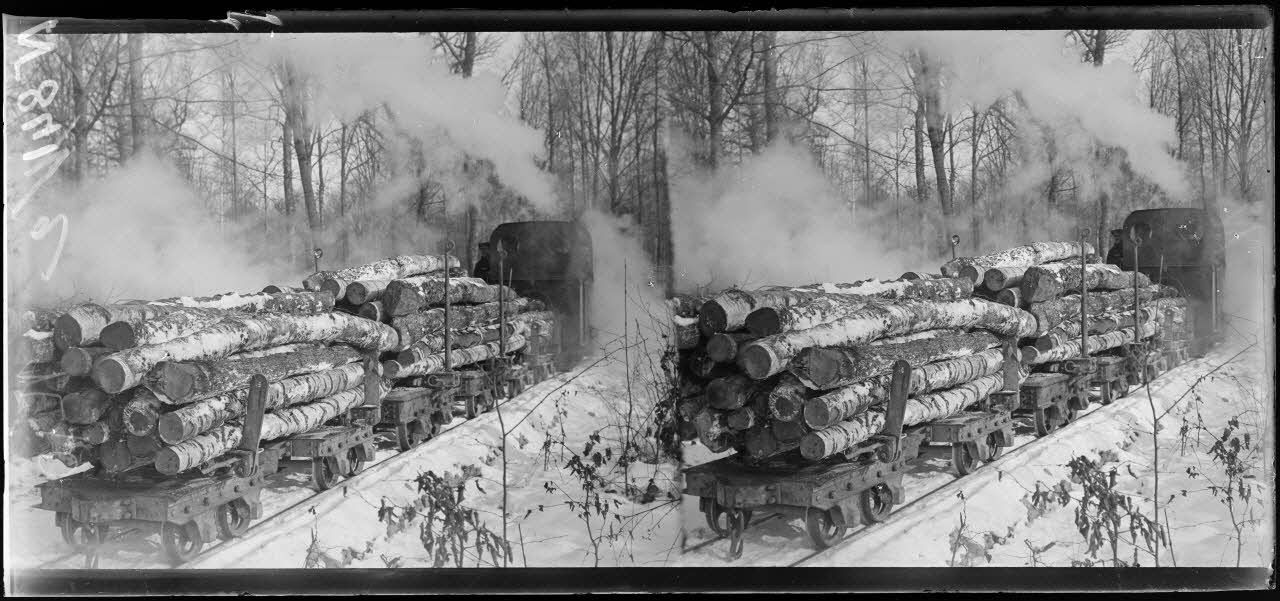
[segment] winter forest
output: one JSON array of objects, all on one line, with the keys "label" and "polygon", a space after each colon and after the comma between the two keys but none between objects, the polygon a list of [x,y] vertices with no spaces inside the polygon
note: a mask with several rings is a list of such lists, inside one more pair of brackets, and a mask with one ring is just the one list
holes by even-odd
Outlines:
[{"label": "winter forest", "polygon": [[[6,481],[25,567],[81,567],[134,568],[162,567],[157,548],[191,568],[600,567],[766,565],[1002,566],[1269,566],[1273,560],[1274,339],[1274,80],[1273,29],[1157,29],[890,31],[601,31],[350,33],[56,33],[40,25],[5,32],[6,283],[8,383],[7,445],[31,447]],[[907,492],[881,482],[857,489],[863,520],[852,545],[833,519],[757,514],[742,555],[749,510],[721,512],[688,487],[690,469],[732,458],[752,467],[776,460],[800,471],[905,457],[903,429],[981,413],[1004,429],[938,444],[891,469]],[[155,519],[159,541],[135,544],[40,506],[45,485],[83,476],[143,474],[164,485],[200,474],[248,478],[258,489],[218,506],[218,521]],[[1173,207],[1205,209],[1222,219],[1226,260],[1176,273],[1211,273],[1202,299],[1166,283],[1163,251],[1157,276],[1106,258],[1131,211]],[[503,278],[487,242],[501,223],[569,220],[589,233],[593,277]],[[307,464],[253,480],[236,464],[313,434],[342,429],[366,438]],[[1025,381],[1067,381],[1074,376],[1072,404],[1026,406]],[[174,536],[203,537],[210,544],[185,556]],[[1122,377],[1087,380],[1103,355]],[[1213,315],[1211,337],[1193,329],[1192,310]],[[575,259],[561,239],[548,254]]]},{"label": "winter forest", "polygon": [[[1270,38],[1266,30],[1088,30],[1060,32],[587,32],[298,35],[58,35],[48,59],[22,66],[22,80],[56,82],[29,99],[10,86],[7,136],[16,151],[62,140],[42,164],[62,160],[46,187],[48,214],[66,214],[68,235],[49,282],[35,281],[59,249],[53,237],[19,243],[34,258],[14,275],[57,296],[166,293],[147,275],[163,271],[217,288],[313,269],[310,248],[322,247],[326,263],[369,259],[426,243],[446,229],[468,256],[496,223],[527,218],[597,217],[638,244],[663,289],[781,282],[793,268],[774,258],[788,246],[796,256],[846,253],[851,273],[889,276],[914,260],[943,257],[951,234],[960,235],[959,252],[980,252],[1018,241],[1074,235],[1078,225],[1090,226],[1092,243],[1108,249],[1110,231],[1132,209],[1159,206],[1222,207],[1252,213],[1271,200]],[[47,122],[30,124],[16,116],[37,101],[48,110]],[[26,178],[10,178],[11,192],[29,187],[49,170],[32,169]],[[129,241],[104,266],[107,239]],[[70,277],[89,268],[97,278]]]}]

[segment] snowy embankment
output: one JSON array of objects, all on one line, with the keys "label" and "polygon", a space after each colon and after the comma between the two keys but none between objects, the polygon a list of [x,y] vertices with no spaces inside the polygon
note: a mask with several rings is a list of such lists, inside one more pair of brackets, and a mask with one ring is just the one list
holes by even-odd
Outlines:
[{"label": "snowy embankment", "polygon": [[[774,519],[748,530],[743,558],[727,564],[727,541],[716,541],[684,557],[687,565],[788,565],[802,560],[804,566],[1028,566],[1112,565],[1112,548],[1104,532],[1101,546],[1092,553],[1076,522],[1083,485],[1073,481],[1068,463],[1081,455],[1098,462],[1103,476],[1115,468],[1115,489],[1129,498],[1135,511],[1151,517],[1155,464],[1151,433],[1152,415],[1145,388],[1135,388],[1125,397],[1106,407],[1094,405],[1076,421],[1041,441],[1020,429],[1015,448],[970,476],[958,479],[946,463],[945,448],[928,449],[923,461],[904,478],[908,505],[895,508],[887,523],[851,531],[848,541],[807,560],[813,549],[800,520]],[[1271,517],[1274,493],[1270,486],[1274,441],[1262,350],[1257,346],[1227,346],[1169,371],[1151,383],[1150,392],[1160,418],[1159,447],[1160,522],[1168,527],[1172,545],[1160,548],[1161,566],[1236,566],[1256,566],[1270,566],[1274,527]],[[1243,432],[1250,432],[1249,447],[1238,454],[1252,468],[1238,480],[1250,494],[1245,502],[1238,491],[1229,507],[1222,488],[1227,480],[1222,462],[1215,462],[1210,447],[1233,418],[1239,418],[1233,436],[1243,441]],[[697,509],[697,498],[686,496],[683,517],[691,545],[712,538]],[[1122,519],[1116,557],[1130,565],[1136,562],[1127,517]],[[1139,538],[1136,563],[1143,566],[1156,565],[1153,556]],[[701,463],[711,458],[702,453],[686,453],[686,463]]]},{"label": "snowy embankment", "polygon": [[[572,452],[581,453],[591,434],[599,432],[601,440],[584,459],[605,448],[615,460],[621,448],[619,432],[627,412],[626,372],[620,356],[608,356],[590,368],[593,360],[531,388],[500,407],[508,434],[507,463],[508,538],[512,548],[511,566],[550,567],[640,565],[662,565],[679,554],[678,485],[672,480],[677,468],[673,462],[652,463],[652,452],[641,451],[641,461],[630,465],[630,478],[641,494],[624,495],[622,470],[611,470],[612,460],[600,470],[613,485],[600,488],[600,500],[610,504],[609,514],[601,516],[592,509],[588,520],[582,514],[583,485],[565,465],[573,456],[557,443],[562,440]],[[463,505],[477,511],[487,529],[501,535],[502,471],[499,416],[493,411],[470,420],[395,459],[275,517],[269,527],[207,552],[186,568],[295,568],[307,566],[348,567],[432,567],[434,563],[421,538],[422,516],[403,523],[404,510],[420,498],[416,478],[426,472],[477,475],[466,480]],[[463,566],[494,565],[490,554],[478,560],[473,550],[464,552]],[[636,391],[636,416],[649,410]],[[610,528],[619,535],[609,541]],[[422,502],[415,511],[426,513]]]}]

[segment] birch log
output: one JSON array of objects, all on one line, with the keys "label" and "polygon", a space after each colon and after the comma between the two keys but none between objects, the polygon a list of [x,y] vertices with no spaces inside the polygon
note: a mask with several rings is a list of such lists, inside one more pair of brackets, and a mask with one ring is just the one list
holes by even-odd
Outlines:
[{"label": "birch log", "polygon": [[730,376],[713,379],[707,384],[706,391],[707,402],[710,407],[723,410],[732,410],[743,406],[749,401],[751,394],[756,390],[757,385],[754,381],[739,374],[734,374]]},{"label": "birch log", "polygon": [[406,315],[417,311],[423,307],[444,304],[446,296],[451,304],[477,304],[497,301],[500,295],[505,294],[507,300],[515,299],[516,295],[509,287],[487,284],[483,279],[464,277],[449,279],[447,292],[444,277],[416,277],[391,281],[382,295],[383,305],[392,316]]},{"label": "birch log", "polygon": [[71,347],[64,352],[60,360],[60,366],[66,374],[77,377],[89,375],[95,362],[100,358],[114,351],[108,347]]},{"label": "birch log", "polygon": [[694,424],[698,432],[699,441],[706,447],[714,452],[719,452],[726,449],[732,445],[733,433],[727,422],[728,413],[717,409],[707,408],[694,417]]},{"label": "birch log", "polygon": [[923,340],[930,340],[934,339],[961,335],[965,333],[963,329],[957,328],[943,328],[929,330],[896,336],[891,336],[878,339],[867,343],[868,346],[877,346],[891,344],[895,344]]},{"label": "birch log", "polygon": [[[209,430],[229,420],[243,416],[247,409],[248,388],[243,388],[192,403],[161,415],[156,426],[160,439],[168,444],[176,444]],[[268,384],[263,405],[267,411],[309,402],[362,386],[366,373],[361,363],[350,363],[336,368],[287,378]]]},{"label": "birch log", "polygon": [[[1043,336],[1065,321],[1079,317],[1081,298],[1079,294],[1070,294],[1054,300],[1031,304],[1028,310],[1034,315],[1037,323],[1034,333],[1029,336]],[[1133,290],[1119,290],[1110,292],[1092,293],[1087,295],[1086,315],[1093,315],[1132,310],[1135,303]],[[1167,286],[1153,285],[1138,289],[1138,297],[1144,305],[1155,299],[1176,296],[1176,291]]]},{"label": "birch log", "polygon": [[698,327],[698,323],[696,318],[686,318],[677,316],[672,323],[675,345],[678,350],[689,350],[697,347],[701,341],[701,333]]},{"label": "birch log", "polygon": [[[316,401],[279,410],[265,415],[262,423],[261,440],[265,442],[313,430],[364,402],[364,393],[362,389],[352,389],[335,394]],[[207,432],[175,445],[161,448],[155,457],[155,467],[160,473],[168,475],[179,473],[219,457],[240,443],[242,426],[231,421]]]},{"label": "birch log", "polygon": [[[528,337],[532,333],[544,333],[551,329],[554,318],[550,312],[539,311],[518,314],[510,316],[504,328],[495,323],[471,326],[451,332],[450,341],[451,348],[465,348],[495,341],[504,335],[509,336],[517,334]],[[396,356],[395,360],[404,365],[426,360],[429,356],[440,353],[444,350],[444,337],[442,333],[423,338]]]},{"label": "birch log", "polygon": [[[805,401],[802,419],[813,429],[823,429],[848,419],[888,400],[890,377],[880,376],[823,394]],[[984,377],[1003,373],[1003,353],[1001,349],[991,349],[973,355],[928,364],[913,370],[909,384],[908,394],[920,394],[948,388]]]},{"label": "birch log", "polygon": [[142,322],[176,310],[179,307],[136,303],[105,305],[86,303],[75,307],[55,319],[53,334],[55,344],[60,350],[76,346],[92,346],[97,344],[101,330],[111,323],[118,321]]},{"label": "birch log", "polygon": [[[903,425],[909,426],[940,419],[957,413],[999,389],[1003,384],[1003,374],[983,377],[950,389],[909,399],[906,404]],[[846,450],[880,432],[884,426],[884,414],[878,411],[871,411],[824,429],[811,432],[805,435],[800,444],[801,453],[807,459],[815,461]]]},{"label": "birch log", "polygon": [[[1058,263],[1032,267],[1027,269],[1020,284],[1021,295],[1023,300],[1030,303],[1054,299],[1068,292],[1079,292],[1082,288],[1080,265],[1069,263]],[[1133,288],[1135,278],[1139,288],[1148,287],[1151,283],[1146,274],[1122,271],[1118,266],[1107,264],[1086,264],[1083,283],[1084,289],[1129,290]]]},{"label": "birch log", "polygon": [[[960,257],[943,264],[940,269],[943,275],[949,277],[964,277],[974,284],[978,283],[988,269],[998,266],[1017,266],[1030,267],[1039,264],[1081,256],[1081,244],[1074,242],[1038,242],[1028,245],[1015,247],[992,253],[975,257]],[[1085,242],[1084,248],[1085,254],[1093,252],[1093,247]]]},{"label": "birch log", "polygon": [[787,373],[781,376],[777,384],[768,391],[766,400],[770,416],[775,420],[785,422],[795,421],[801,416],[808,393],[808,389],[792,374]]},{"label": "birch log", "polygon": [[995,294],[995,302],[1019,308],[1023,308],[1027,306],[1022,296],[1020,289],[1016,288],[1009,288],[1001,290]]},{"label": "birch log", "polygon": [[373,300],[359,305],[356,309],[356,315],[365,319],[383,323],[390,323],[391,316],[386,310],[381,300]]},{"label": "birch log", "polygon": [[384,279],[369,279],[354,281],[347,285],[345,292],[345,297],[348,302],[355,305],[359,305],[378,300],[386,289],[389,284],[396,280]]},{"label": "birch log", "polygon": [[[438,334],[445,326],[444,308],[440,307],[408,315],[393,317],[391,325],[399,335],[399,346],[390,350],[402,351],[416,342],[429,336]],[[450,307],[449,323],[448,327],[455,330],[492,321],[499,317],[499,303],[494,302],[476,305],[460,305]],[[513,315],[530,311],[542,311],[543,303],[523,298],[517,298],[506,304],[506,311]]]},{"label": "birch log", "polygon": [[793,357],[805,348],[827,346],[857,346],[879,338],[941,328],[981,328],[1003,336],[1027,337],[1035,331],[1036,321],[1032,315],[1019,309],[979,299],[968,299],[948,302],[906,301],[879,306],[869,306],[843,319],[806,330],[769,336],[749,343],[739,353],[738,364],[752,378],[761,379],[783,371]]},{"label": "birch log", "polygon": [[148,387],[163,396],[172,403],[184,404],[247,386],[254,374],[261,374],[271,383],[294,375],[324,371],[364,359],[361,351],[348,346],[336,346],[322,349],[285,353],[252,359],[188,362],[163,362],[148,377]]},{"label": "birch log", "polygon": [[95,388],[90,388],[72,393],[62,396],[61,405],[63,417],[69,424],[90,424],[99,420],[105,415],[111,404],[111,397],[102,390]]},{"label": "birch log", "polygon": [[19,362],[24,363],[44,363],[53,362],[58,359],[58,348],[55,342],[55,336],[52,332],[28,330],[23,333],[19,350]]},{"label": "birch log", "polygon": [[100,333],[101,344],[115,350],[122,350],[138,346],[162,343],[191,334],[217,323],[231,315],[227,312],[214,309],[182,308],[146,321],[118,321],[107,325]]},{"label": "birch log", "polygon": [[905,359],[914,368],[935,362],[974,354],[999,345],[999,339],[989,332],[979,331],[952,337],[867,347],[818,347],[806,349],[798,354],[791,362],[789,371],[808,387],[817,390],[827,390],[850,385],[873,377],[891,373],[894,362]]},{"label": "birch log", "polygon": [[984,286],[990,291],[997,292],[1007,289],[1016,288],[1020,285],[1024,274],[1029,266],[1023,265],[1018,266],[1008,265],[999,265],[990,268],[984,273],[983,282]]},{"label": "birch log", "polygon": [[[1042,352],[1034,347],[1025,347],[1021,350],[1025,362],[1032,365],[1073,358],[1080,356],[1080,344],[1078,338]],[[1134,328],[1129,327],[1098,335],[1089,336],[1087,340],[1087,353],[1092,354],[1100,351],[1119,347],[1125,344],[1135,342]],[[1139,339],[1147,338],[1155,332],[1155,322],[1148,321],[1140,325]]]},{"label": "birch log", "polygon": [[364,349],[382,351],[398,348],[399,340],[396,330],[387,325],[345,314],[335,312],[316,315],[270,315],[230,318],[193,334],[159,344],[142,346],[118,352],[99,359],[93,370],[93,379],[106,391],[115,393],[138,385],[149,371],[162,361],[176,362],[215,359],[242,351],[262,349],[286,344],[318,341],[348,344]]},{"label": "birch log", "polygon": [[[398,361],[390,360],[383,363],[384,374],[390,378],[400,378],[425,375],[443,372],[445,353],[441,352],[427,357],[423,360],[401,365]],[[480,345],[449,351],[451,366],[456,367],[472,364],[499,356],[501,352],[500,342],[490,342]],[[513,335],[507,338],[506,349],[510,353],[519,350],[526,345],[525,336]]]},{"label": "birch log", "polygon": [[[704,305],[699,313],[700,327],[705,334],[742,329],[749,314],[761,309],[783,309],[809,303],[816,303],[813,310],[800,312],[793,318],[803,323],[794,323],[790,327],[804,327],[804,323],[815,323],[823,319],[834,319],[833,314],[843,310],[837,307],[873,300],[899,300],[910,299],[943,301],[967,298],[971,293],[973,285],[955,279],[907,280],[887,281],[869,280],[848,284],[816,284],[788,289],[775,288],[750,292],[735,290],[726,291]],[[783,332],[789,317],[772,316],[766,311],[757,316],[756,334]]]},{"label": "birch log", "polygon": [[744,323],[748,331],[756,338],[780,333],[807,329],[845,317],[867,306],[865,299],[834,296],[813,299],[793,306],[781,307],[762,307],[754,310],[746,316]]},{"label": "birch log", "polygon": [[137,436],[147,436],[154,432],[159,419],[159,411],[163,405],[158,397],[149,390],[144,388],[136,390],[131,398],[123,404],[121,413],[124,429],[130,434]]},{"label": "birch log", "polygon": [[375,279],[394,280],[460,266],[458,259],[452,256],[447,256],[447,261],[439,255],[404,255],[384,259],[357,266],[334,271],[322,271],[314,274],[303,280],[303,288],[314,291],[323,290],[337,291],[334,296],[343,294],[348,284],[355,281]]},{"label": "birch log", "polygon": [[742,345],[751,342],[759,337],[752,333],[746,332],[723,332],[712,335],[707,341],[705,348],[707,355],[714,361],[718,363],[732,363]]}]

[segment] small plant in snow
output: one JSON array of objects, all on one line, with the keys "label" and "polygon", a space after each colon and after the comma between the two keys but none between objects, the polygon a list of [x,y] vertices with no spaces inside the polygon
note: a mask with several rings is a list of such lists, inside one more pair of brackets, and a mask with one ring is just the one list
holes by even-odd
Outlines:
[{"label": "small plant in snow", "polygon": [[[1075,524],[1088,545],[1089,556],[1096,559],[1098,551],[1106,547],[1110,548],[1113,567],[1124,567],[1130,565],[1119,558],[1120,543],[1126,542],[1135,548],[1135,559],[1132,565],[1137,566],[1136,555],[1139,544],[1154,556],[1162,546],[1168,546],[1168,536],[1163,526],[1143,514],[1139,506],[1140,500],[1117,489],[1118,470],[1114,467],[1104,469],[1104,463],[1079,455],[1068,463],[1072,481],[1081,485],[1082,493],[1075,510]],[[1066,502],[1060,496],[1058,501],[1064,505],[1070,501],[1069,495]]]},{"label": "small plant in snow", "polygon": [[[1220,436],[1200,425],[1200,429],[1214,441],[1209,450],[1214,463],[1223,465],[1225,481],[1216,481],[1193,467],[1187,467],[1187,474],[1192,478],[1204,478],[1209,484],[1208,489],[1227,509],[1235,532],[1236,544],[1236,567],[1240,566],[1242,555],[1244,526],[1259,521],[1253,518],[1253,475],[1256,457],[1253,453],[1253,439],[1250,433],[1242,429],[1238,414],[1229,419]],[[1244,518],[1247,510],[1250,519]]]},{"label": "small plant in snow", "polygon": [[388,523],[388,536],[405,529],[420,518],[419,535],[422,545],[432,559],[433,567],[444,567],[451,564],[455,567],[463,567],[468,556],[474,560],[474,565],[502,565],[504,557],[510,560],[512,551],[508,541],[488,528],[478,511],[463,504],[468,482],[472,482],[481,493],[485,492],[476,478],[480,473],[478,467],[463,466],[461,474],[446,473],[442,476],[429,471],[415,479],[419,497],[405,508],[389,504],[384,497],[378,512],[379,520]]},{"label": "small plant in snow", "polygon": [[595,567],[599,566],[601,543],[606,540],[615,540],[625,533],[619,526],[623,516],[616,511],[622,502],[608,494],[612,491],[612,484],[603,474],[603,469],[614,457],[613,449],[604,446],[603,451],[595,446],[602,441],[598,432],[592,434],[580,453],[576,453],[565,445],[563,440],[555,441],[570,456],[565,465],[578,483],[580,489],[572,491],[559,487],[554,482],[545,482],[544,489],[549,493],[560,493],[565,499],[565,504],[584,525],[592,549]]}]

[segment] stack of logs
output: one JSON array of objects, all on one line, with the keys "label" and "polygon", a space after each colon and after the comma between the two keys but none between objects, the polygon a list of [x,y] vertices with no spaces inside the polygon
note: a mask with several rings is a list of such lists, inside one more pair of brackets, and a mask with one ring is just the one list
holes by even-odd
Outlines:
[{"label": "stack of logs", "polygon": [[[365,402],[366,359],[379,376],[378,389],[384,396],[397,379],[440,371],[444,317],[439,305],[446,294],[442,269],[457,269],[457,259],[434,256],[400,256],[334,272],[320,272],[304,280],[302,289],[270,285],[260,293],[79,305],[62,312],[27,311],[20,358],[26,365],[18,379],[27,389],[16,396],[28,427],[21,429],[29,453],[51,453],[70,467],[89,462],[108,475],[150,466],[162,474],[175,474],[208,463],[238,445],[250,377],[262,373],[269,382],[262,433],[263,442],[313,430]],[[536,301],[515,297],[509,290],[460,276],[446,287],[451,302],[459,303],[449,315],[453,366],[468,365],[498,355],[498,336],[505,336],[509,353],[549,337],[551,318]],[[361,314],[370,303],[382,303],[391,316]],[[506,294],[506,322],[499,324],[497,294]],[[336,303],[335,289],[348,298],[364,296],[360,303]]]},{"label": "stack of logs", "polygon": [[[842,453],[882,430],[892,364],[905,359],[913,368],[904,423],[909,426],[948,417],[973,405],[1004,385],[1002,341],[1015,341],[1022,346],[1020,372],[1025,375],[1038,364],[1078,355],[1081,249],[1076,243],[1046,242],[949,262],[936,274],[908,272],[899,280],[768,288],[754,291],[727,290],[701,304],[694,333],[686,319],[677,318],[677,343],[683,350],[684,374],[693,380],[685,385],[679,415],[693,425],[688,432],[714,453],[732,449],[753,462],[799,450],[787,457],[813,462]],[[1084,287],[1089,291],[1086,311],[1115,326],[1113,339],[1090,341],[1090,353],[1133,341],[1133,273],[1093,262],[1087,266]],[[1181,315],[1181,303],[1166,286],[1152,286],[1146,277],[1137,273],[1142,339],[1166,316]],[[996,302],[998,293],[1011,289],[1020,291],[1013,302]],[[1050,344],[1041,352],[1035,344],[1043,340]],[[1084,246],[1086,263],[1092,250]]]}]

